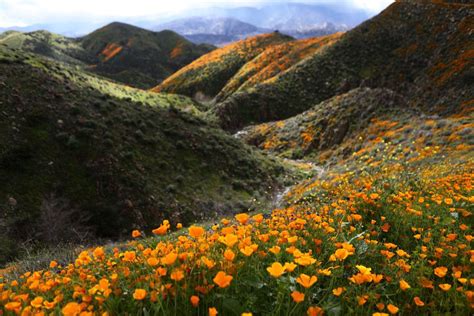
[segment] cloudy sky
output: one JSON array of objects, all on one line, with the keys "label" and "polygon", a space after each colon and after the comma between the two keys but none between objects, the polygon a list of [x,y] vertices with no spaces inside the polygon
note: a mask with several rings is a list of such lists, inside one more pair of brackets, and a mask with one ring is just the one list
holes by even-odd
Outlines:
[{"label": "cloudy sky", "polygon": [[95,22],[110,19],[149,17],[167,14],[172,14],[198,6],[227,5],[252,5],[257,6],[263,2],[299,2],[310,3],[331,2],[343,6],[350,6],[366,10],[372,14],[376,14],[389,5],[394,0],[316,0],[310,1],[276,0],[272,1],[264,0],[251,1],[245,0],[221,0],[207,1],[185,0],[74,0],[0,0],[0,27],[23,26],[35,24],[46,24],[63,23],[69,20],[87,20],[91,22]]}]

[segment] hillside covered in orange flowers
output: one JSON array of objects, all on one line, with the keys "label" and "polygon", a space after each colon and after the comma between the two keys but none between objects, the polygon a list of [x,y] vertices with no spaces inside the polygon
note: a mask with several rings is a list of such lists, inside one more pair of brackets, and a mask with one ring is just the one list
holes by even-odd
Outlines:
[{"label": "hillside covered in orange flowers", "polygon": [[210,98],[215,97],[229,79],[237,73],[241,67],[268,48],[279,44],[291,41],[291,37],[275,32],[275,33],[259,35],[245,39],[215,50],[201,57],[172,75],[151,91],[160,92],[181,94],[193,97],[198,96]]},{"label": "hillside covered in orange flowers", "polygon": [[[234,315],[238,316],[261,315],[471,315],[474,311],[474,218],[474,141],[473,28],[474,6],[467,1],[403,1],[397,1],[381,13],[346,33],[298,41],[277,33],[250,38],[213,51],[189,64],[150,91],[127,88],[61,64],[19,51],[0,47],[0,68],[7,77],[0,82],[1,94],[7,108],[0,118],[0,177],[6,181],[0,192],[6,199],[0,209],[0,249],[7,255],[0,273],[0,315]],[[91,233],[93,238],[50,240],[45,226],[69,237],[72,232]],[[107,59],[120,54],[120,46],[109,45],[102,52]],[[23,251],[17,245],[36,238],[40,243]],[[70,229],[57,229],[57,217]]]}]

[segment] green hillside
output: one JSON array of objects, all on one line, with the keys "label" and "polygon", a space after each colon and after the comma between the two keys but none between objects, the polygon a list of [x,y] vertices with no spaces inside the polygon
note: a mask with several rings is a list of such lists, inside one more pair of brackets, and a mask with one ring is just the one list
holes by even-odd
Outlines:
[{"label": "green hillside", "polygon": [[0,34],[0,43],[14,49],[21,49],[25,51],[38,54],[63,62],[78,65],[83,65],[88,62],[90,63],[95,61],[95,56],[83,48],[79,41],[46,31],[38,31],[25,33],[14,31],[8,31]]},{"label": "green hillside", "polygon": [[0,173],[2,205],[1,231],[0,236],[1,262],[18,255],[18,242],[33,239],[39,242],[50,243],[87,240],[91,238],[117,238],[135,228],[145,228],[165,218],[171,217],[184,223],[231,211],[251,209],[257,196],[259,203],[272,200],[271,192],[278,184],[277,177],[283,170],[277,163],[264,157],[222,131],[210,126],[196,115],[198,111],[189,98],[149,93],[113,84],[67,67],[18,50],[11,50],[0,46],[0,99],[2,103],[2,114],[0,118]]},{"label": "green hillside", "polygon": [[27,52],[39,54],[58,61],[79,66],[90,72],[96,73],[122,83],[139,88],[151,88],[179,69],[215,48],[209,45],[195,45],[179,35],[171,31],[153,32],[130,25],[116,22],[105,26],[81,38],[75,39],[66,37],[46,31],[40,31],[25,33],[12,31],[0,34],[0,43],[14,49],[21,49]]}]

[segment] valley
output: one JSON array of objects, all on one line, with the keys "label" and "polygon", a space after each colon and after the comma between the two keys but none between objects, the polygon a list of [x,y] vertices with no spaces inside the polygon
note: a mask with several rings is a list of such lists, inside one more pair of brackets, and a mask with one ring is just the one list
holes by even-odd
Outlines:
[{"label": "valley", "polygon": [[[194,43],[169,30],[149,31],[122,23],[113,23],[75,40],[47,32],[5,32],[0,37],[0,315],[349,315],[470,315],[474,309],[473,191],[474,169],[474,6],[466,1],[423,1],[401,0],[352,29],[304,39],[277,31],[243,37],[221,47]],[[212,20],[192,19],[197,35],[202,34],[197,26]],[[182,27],[183,21],[161,25]],[[297,25],[290,18],[280,25]],[[223,18],[219,23],[236,23]]]}]

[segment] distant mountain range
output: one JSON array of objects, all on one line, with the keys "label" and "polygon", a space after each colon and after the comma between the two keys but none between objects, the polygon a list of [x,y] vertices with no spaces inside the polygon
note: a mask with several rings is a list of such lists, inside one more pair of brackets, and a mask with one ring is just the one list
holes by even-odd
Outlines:
[{"label": "distant mountain range", "polygon": [[[251,36],[276,30],[297,38],[305,38],[330,34],[340,31],[346,31],[371,17],[367,11],[334,3],[314,4],[282,3],[261,4],[257,7],[211,7],[197,8],[171,15],[162,15],[158,17],[136,18],[123,19],[122,22],[150,30],[157,31],[168,29],[176,32],[195,43],[206,43],[216,45],[221,45]],[[14,30],[24,32],[30,32],[38,30],[44,30],[70,37],[77,37],[87,34],[112,21],[91,22],[77,21],[67,21],[67,23],[41,24],[19,27],[0,28],[0,32],[8,30]]]},{"label": "distant mountain range", "polygon": [[147,23],[146,27],[156,30],[170,29],[182,35],[194,43],[207,43],[215,45],[221,45],[248,37],[277,30],[283,33],[299,39],[326,35],[347,30],[369,18],[369,14],[362,10],[350,10],[346,7],[335,4],[322,4],[314,5],[294,3],[266,4],[258,8],[254,7],[220,8],[205,8],[183,13],[184,17],[154,26],[152,22]]},{"label": "distant mountain range", "polygon": [[191,17],[176,20],[153,27],[155,31],[171,30],[180,34],[189,40],[197,44],[207,43],[221,46],[225,44],[260,34],[269,33],[275,30],[279,30],[283,33],[299,39],[331,34],[342,31],[346,31],[348,29],[347,25],[340,24],[336,25],[331,22],[315,23],[305,23],[302,19],[297,23],[295,28],[290,28],[289,21],[269,27],[259,27],[249,23],[244,22],[234,18],[224,17]]}]

